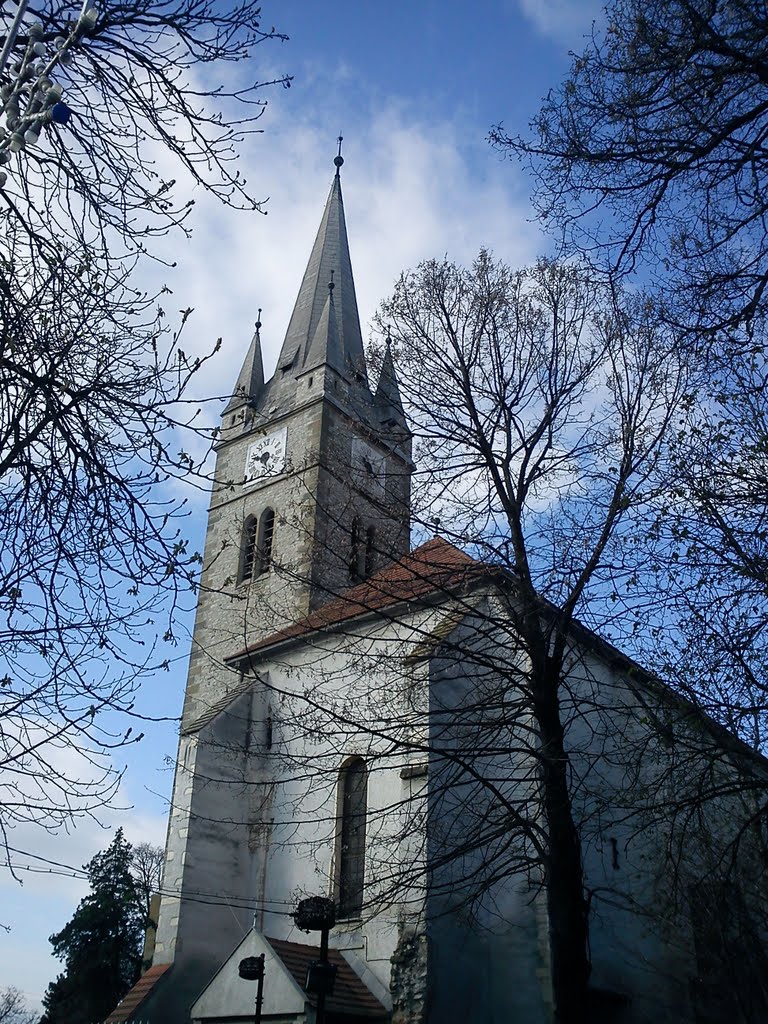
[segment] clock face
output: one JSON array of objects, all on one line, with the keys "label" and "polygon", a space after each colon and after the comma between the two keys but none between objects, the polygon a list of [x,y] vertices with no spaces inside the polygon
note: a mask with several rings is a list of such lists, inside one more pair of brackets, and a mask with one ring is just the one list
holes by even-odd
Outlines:
[{"label": "clock face", "polygon": [[277,476],[285,470],[285,460],[287,429],[282,430],[263,436],[250,444],[247,451],[245,467],[245,484],[253,483],[269,477]]}]

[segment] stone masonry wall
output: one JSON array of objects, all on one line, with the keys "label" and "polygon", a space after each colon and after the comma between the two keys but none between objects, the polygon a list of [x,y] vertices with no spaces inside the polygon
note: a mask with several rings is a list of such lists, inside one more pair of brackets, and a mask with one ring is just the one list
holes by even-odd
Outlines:
[{"label": "stone masonry wall", "polygon": [[412,926],[401,922],[398,931],[398,943],[392,956],[391,991],[393,1005],[392,1024],[423,1024],[426,1019],[428,971],[428,941],[426,935]]}]

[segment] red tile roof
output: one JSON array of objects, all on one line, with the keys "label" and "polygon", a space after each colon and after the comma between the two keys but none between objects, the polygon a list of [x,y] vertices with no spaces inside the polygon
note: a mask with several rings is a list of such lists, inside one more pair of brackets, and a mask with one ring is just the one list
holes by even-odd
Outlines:
[{"label": "red tile roof", "polygon": [[341,623],[375,611],[383,611],[403,602],[414,601],[440,591],[453,590],[488,572],[488,568],[443,539],[434,538],[363,582],[347,591],[298,622],[274,633],[228,658],[227,662],[232,663],[284,641],[331,628]]},{"label": "red tile roof", "polygon": [[150,993],[163,975],[171,966],[171,964],[159,964],[149,968],[123,998],[117,1007],[106,1019],[105,1024],[118,1024],[122,1022],[129,1021],[131,1017]]},{"label": "red tile roof", "polygon": [[[388,1019],[388,1012],[378,999],[374,996],[338,950],[330,949],[328,953],[328,961],[338,967],[333,994],[326,999],[326,1008],[329,1012],[347,1015],[351,1017],[376,1019],[381,1018]],[[309,965],[319,959],[320,951],[317,947],[265,937],[301,989],[304,989]],[[307,996],[312,1003],[315,997]]]}]

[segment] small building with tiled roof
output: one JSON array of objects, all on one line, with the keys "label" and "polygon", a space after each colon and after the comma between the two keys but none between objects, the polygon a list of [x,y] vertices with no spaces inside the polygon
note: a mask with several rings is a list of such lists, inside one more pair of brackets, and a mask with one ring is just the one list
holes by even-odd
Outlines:
[{"label": "small building with tiled roof", "polygon": [[[259,322],[222,420],[175,776],[153,965],[110,1017],[107,1024],[243,1024],[254,1019],[257,986],[240,976],[241,961],[264,957],[262,1020],[274,1024],[330,1024],[482,1024],[513,1021],[548,1024],[553,1020],[546,843],[541,826],[541,777],[515,578],[437,536],[410,547],[411,443],[389,345],[381,353],[378,385],[372,390],[362,344],[341,191],[341,156],[273,376],[264,380]],[[704,891],[698,888],[706,851],[691,832],[677,852],[678,871],[691,871],[691,911],[673,906],[662,867],[669,822],[626,793],[656,794],[685,779],[671,770],[688,738],[716,754],[718,772],[750,771],[765,785],[766,765],[603,640],[576,624],[570,635],[568,680],[560,697],[590,912],[591,975],[584,1020],[630,1024],[727,1020],[722,968],[703,970]],[[336,980],[322,1010],[307,978],[323,955],[318,935],[300,931],[294,915],[298,900],[314,895],[333,900],[337,912],[326,955]],[[744,960],[745,940],[726,932],[731,956]],[[726,797],[725,832],[742,823]],[[541,601],[542,622],[554,611]]]}]

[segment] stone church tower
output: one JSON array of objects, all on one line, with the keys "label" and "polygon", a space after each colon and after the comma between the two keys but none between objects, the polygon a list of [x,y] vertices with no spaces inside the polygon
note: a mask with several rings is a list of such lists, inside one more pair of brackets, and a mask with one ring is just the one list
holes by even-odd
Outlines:
[{"label": "stone church tower", "polygon": [[233,652],[296,621],[409,549],[410,435],[404,418],[391,352],[386,348],[375,391],[369,386],[344,215],[340,175],[343,159],[339,154],[331,189],[272,379],[264,381],[259,323],[225,411],[217,447],[217,457],[184,711],[183,728],[223,697],[237,680],[219,666]]},{"label": "stone church tower", "polygon": [[172,980],[153,995],[152,1023],[180,1024],[193,997],[254,920],[248,906],[266,898],[268,852],[272,843],[275,781],[262,755],[272,738],[270,696],[232,665],[232,658],[246,647],[287,629],[409,551],[410,442],[389,345],[385,349],[374,390],[370,386],[364,353],[342,201],[341,155],[273,377],[265,382],[259,323],[223,416],[216,448],[216,463],[171,809],[153,978],[173,965]]}]

